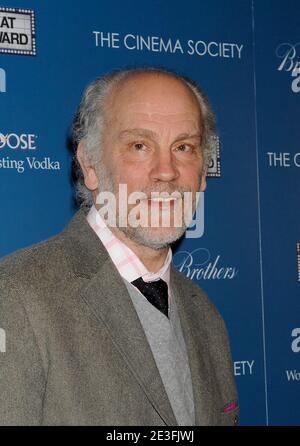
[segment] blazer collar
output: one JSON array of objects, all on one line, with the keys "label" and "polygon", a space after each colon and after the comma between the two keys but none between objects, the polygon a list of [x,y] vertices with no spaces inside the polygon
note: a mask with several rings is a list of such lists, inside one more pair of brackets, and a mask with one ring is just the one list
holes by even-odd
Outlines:
[{"label": "blazer collar", "polygon": [[107,252],[100,240],[88,223],[86,219],[86,216],[83,210],[79,210],[74,216],[61,234],[66,248],[66,253],[68,260],[75,275],[81,277],[90,278],[97,273],[103,264],[109,257]]}]

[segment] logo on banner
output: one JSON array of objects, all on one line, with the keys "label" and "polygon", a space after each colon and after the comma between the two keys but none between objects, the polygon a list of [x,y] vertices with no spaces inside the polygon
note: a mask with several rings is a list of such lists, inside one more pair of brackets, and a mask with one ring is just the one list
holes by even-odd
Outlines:
[{"label": "logo on banner", "polygon": [[285,72],[289,74],[292,78],[291,83],[291,88],[294,93],[300,92],[300,42],[295,44],[285,43],[281,43],[276,49],[276,56],[280,59],[280,63],[278,66],[277,70],[281,72]]},{"label": "logo on banner", "polygon": [[185,274],[188,278],[196,280],[232,280],[238,275],[238,269],[233,266],[226,266],[222,265],[221,256],[219,255],[213,257],[208,249],[204,248],[198,248],[190,252],[188,251],[179,251],[174,254],[173,259],[174,266],[181,272]]},{"label": "logo on banner", "polygon": [[22,133],[24,134],[10,133],[4,134],[0,132],[0,150],[7,148],[5,149],[20,150],[18,149],[27,150],[34,150],[38,147],[36,147],[36,143],[37,135],[33,134],[28,134]]},{"label": "logo on banner", "polygon": [[4,69],[2,68],[0,68],[0,93],[5,93],[6,91],[6,73]]},{"label": "logo on banner", "polygon": [[267,152],[268,162],[268,166],[274,168],[289,168],[293,167],[300,168],[300,152],[295,153],[285,152]]},{"label": "logo on banner", "polygon": [[293,370],[286,370],[286,373],[288,381],[300,381],[300,371],[298,371],[295,369]]},{"label": "logo on banner", "polygon": [[193,39],[183,40],[177,37],[172,38],[159,36],[134,34],[130,33],[124,34],[113,32],[93,31],[93,36],[96,47],[103,48],[117,49],[122,48],[129,51],[144,51],[162,53],[179,54],[177,53],[186,54],[190,56],[229,59],[242,59],[242,51],[245,45],[234,42],[227,42],[205,41],[201,39],[195,40]]},{"label": "logo on banner", "polygon": [[298,243],[297,244],[297,266],[298,278],[298,282],[300,282],[300,242]]},{"label": "logo on banner", "polygon": [[[4,133],[0,131],[0,169],[9,169],[14,170],[21,174],[25,172],[25,170],[60,170],[60,162],[52,160],[50,156],[47,156],[42,158],[35,156],[35,152],[38,148],[37,143],[38,136],[34,134],[24,133]],[[16,157],[12,157],[11,154],[16,154]],[[25,157],[21,157],[24,153]]]},{"label": "logo on banner", "polygon": [[210,158],[207,172],[207,176],[210,177],[221,177],[221,173],[220,154],[220,141],[218,137],[214,137],[214,142],[215,142],[213,146],[214,148],[211,154],[210,153]]},{"label": "logo on banner", "polygon": [[0,52],[9,54],[30,55],[36,55],[35,24],[35,15],[34,10],[10,8],[0,8]]},{"label": "logo on banner", "polygon": [[233,365],[234,367],[234,375],[236,376],[240,376],[253,375],[253,367],[255,363],[255,360],[250,360],[252,361],[246,360],[242,361],[234,361]]}]

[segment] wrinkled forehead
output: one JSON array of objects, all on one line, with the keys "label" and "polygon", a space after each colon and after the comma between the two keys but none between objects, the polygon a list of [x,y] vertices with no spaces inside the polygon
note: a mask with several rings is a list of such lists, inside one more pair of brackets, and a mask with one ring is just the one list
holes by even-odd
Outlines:
[{"label": "wrinkled forehead", "polygon": [[172,113],[154,110],[152,106],[147,107],[147,104],[142,103],[128,110],[126,114],[121,114],[114,119],[113,126],[111,125],[111,131],[120,135],[124,133],[127,135],[127,131],[136,130],[135,135],[139,129],[147,129],[157,137],[167,135],[176,137],[179,134],[202,134],[202,128],[198,113],[182,112],[176,112]]},{"label": "wrinkled forehead", "polygon": [[137,76],[124,80],[113,88],[107,102],[107,113],[112,121],[116,119],[121,120],[127,120],[131,116],[140,116],[146,119],[157,121],[173,122],[175,120],[201,120],[201,112],[198,100],[195,95],[191,90],[184,82],[170,76],[148,74]]},{"label": "wrinkled forehead", "polygon": [[142,114],[151,118],[152,119],[158,119],[162,117],[168,120],[172,120],[178,117],[186,118],[191,117],[195,117],[199,118],[199,106],[194,107],[184,103],[177,99],[172,103],[162,98],[158,101],[146,99],[142,100],[135,99],[137,100],[128,101],[125,105],[121,104],[118,110],[123,112],[123,105],[129,114],[134,113],[138,114]]}]

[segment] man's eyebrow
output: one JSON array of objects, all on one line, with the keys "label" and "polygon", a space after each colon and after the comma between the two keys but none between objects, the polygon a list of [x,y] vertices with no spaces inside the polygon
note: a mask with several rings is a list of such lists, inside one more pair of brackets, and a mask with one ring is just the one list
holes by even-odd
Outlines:
[{"label": "man's eyebrow", "polygon": [[121,138],[132,135],[133,136],[141,136],[151,138],[155,140],[157,140],[158,135],[154,132],[152,130],[141,128],[136,128],[132,129],[128,129],[124,130],[119,133],[119,137]]},{"label": "man's eyebrow", "polygon": [[[140,136],[152,138],[153,140],[157,140],[158,139],[158,135],[156,133],[149,129],[139,128],[135,128],[133,129],[128,129],[124,130],[119,133],[119,137],[121,138],[132,135],[133,136]],[[180,141],[186,139],[196,138],[200,138],[201,140],[201,133],[182,133],[178,135],[177,135],[174,141],[175,142]]]},{"label": "man's eyebrow", "polygon": [[180,141],[186,139],[198,138],[201,139],[201,133],[193,133],[195,134],[187,133],[182,133],[176,136],[178,137],[175,138],[175,142]]}]

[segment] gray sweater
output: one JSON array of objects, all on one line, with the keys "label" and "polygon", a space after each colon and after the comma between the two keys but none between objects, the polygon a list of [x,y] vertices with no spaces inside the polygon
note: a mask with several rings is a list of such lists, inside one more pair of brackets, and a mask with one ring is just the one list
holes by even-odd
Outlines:
[{"label": "gray sweater", "polygon": [[195,421],[193,395],[190,368],[176,304],[171,292],[171,301],[169,315],[169,319],[155,307],[132,285],[124,280],[126,286],[144,330],[160,374],[166,391],[178,424],[183,426],[194,425]]}]

